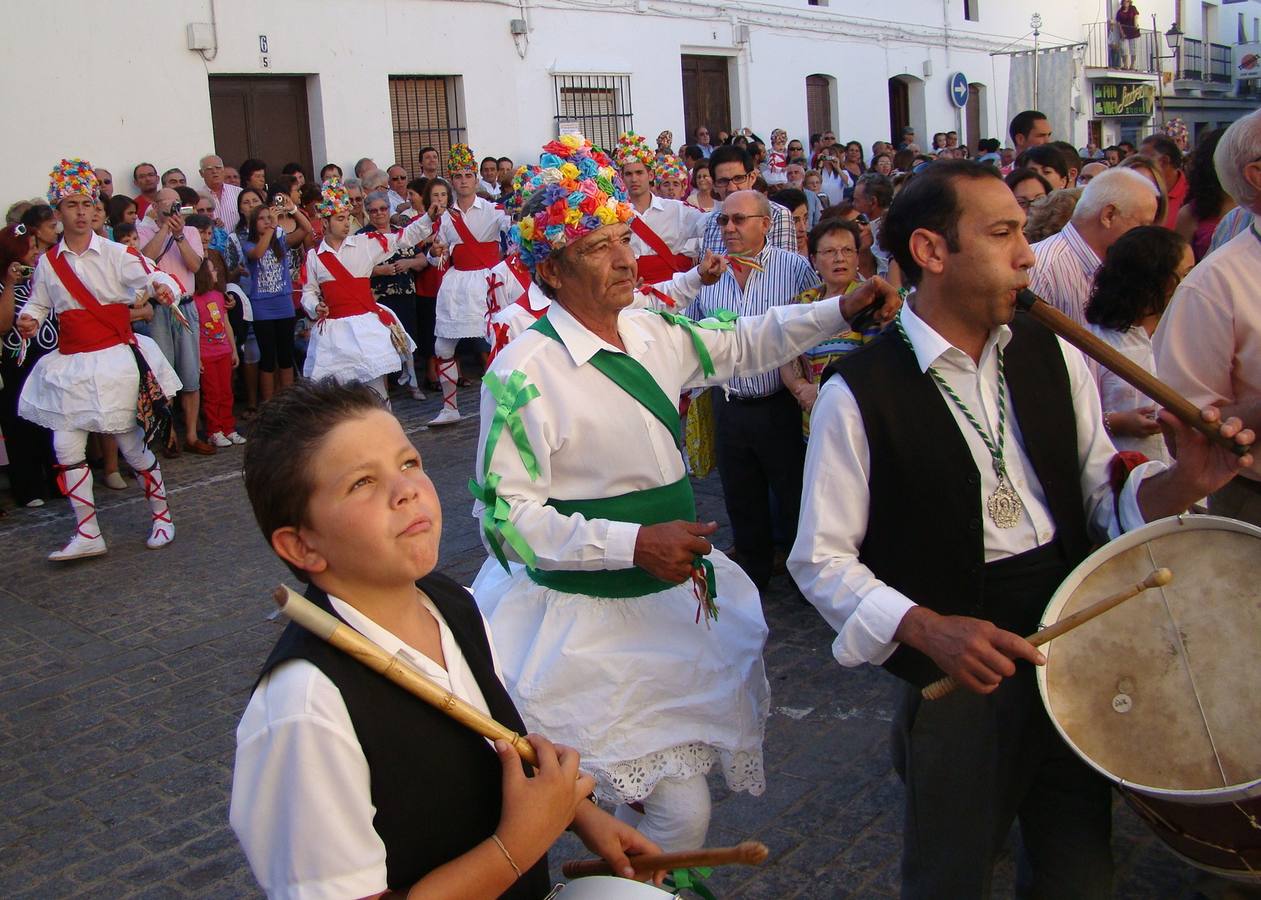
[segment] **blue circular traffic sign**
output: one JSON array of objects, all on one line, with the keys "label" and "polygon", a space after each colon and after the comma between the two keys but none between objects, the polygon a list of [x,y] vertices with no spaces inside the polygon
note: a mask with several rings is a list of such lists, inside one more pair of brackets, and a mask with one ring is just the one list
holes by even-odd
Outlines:
[{"label": "blue circular traffic sign", "polygon": [[949,85],[950,96],[951,100],[955,106],[961,109],[966,107],[969,99],[969,82],[965,74],[961,72],[956,72],[951,77]]}]

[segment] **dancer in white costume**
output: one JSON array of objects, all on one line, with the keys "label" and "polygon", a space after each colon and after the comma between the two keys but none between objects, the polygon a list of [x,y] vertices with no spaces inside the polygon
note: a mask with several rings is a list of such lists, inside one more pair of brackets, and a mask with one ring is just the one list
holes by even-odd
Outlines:
[{"label": "dancer in white costume", "polygon": [[386,376],[409,366],[415,346],[392,311],[375,301],[369,281],[373,267],[394,254],[400,247],[411,247],[428,237],[431,230],[416,220],[399,234],[351,234],[351,201],[347,191],[337,178],[324,182],[317,211],[324,221],[325,237],[320,246],[308,251],[302,303],[307,315],[316,320],[302,374],[315,379],[331,376],[341,383],[358,382],[368,383],[384,398],[388,399]]},{"label": "dancer in white costume", "polygon": [[[435,328],[435,353],[443,400],[442,411],[428,424],[445,425],[460,421],[457,398],[458,374],[455,357],[457,343],[464,338],[484,338],[490,331],[490,318],[495,311],[488,306],[490,271],[502,259],[501,240],[511,222],[502,207],[477,196],[477,168],[475,158],[467,145],[457,144],[450,150],[448,167],[455,198],[441,218],[440,239],[449,249],[450,270],[445,274],[436,299]],[[427,227],[432,221],[431,210],[418,221]],[[432,259],[433,264],[442,265],[446,259]]]},{"label": "dancer in white costume", "polygon": [[121,453],[142,478],[153,518],[147,546],[157,549],[174,539],[175,531],[167,502],[161,469],[146,443],[146,433],[169,427],[169,411],[164,404],[182,385],[154,341],[132,333],[128,311],[140,291],[169,306],[182,291],[172,277],[152,268],[136,251],[94,235],[90,222],[100,191],[92,166],[84,160],[62,160],[51,173],[48,198],[63,226],[63,239],[39,260],[33,278],[31,296],[15,325],[22,341],[33,337],[51,310],[59,317],[59,347],[42,357],[31,371],[19,399],[18,415],[52,430],[62,489],[76,515],[76,533],[64,548],[49,555],[52,561],[66,561],[105,554],[107,547],[96,519],[92,473],[85,456],[89,433],[115,434]]},{"label": "dancer in white costume", "polygon": [[[528,726],[579,749],[603,800],[643,805],[642,831],[668,851],[702,846],[711,813],[705,774],[717,764],[733,791],[763,792],[762,738],[770,699],[761,654],[767,632],[757,591],[747,577],[705,539],[717,525],[696,523],[695,503],[679,449],[677,398],[686,386],[721,383],[733,374],[767,370],[845,326],[837,300],[777,308],[763,318],[690,324],[681,315],[629,308],[637,277],[627,224],[633,213],[609,161],[579,138],[548,145],[513,239],[540,286],[554,297],[547,315],[500,353],[483,383],[475,514],[482,517],[484,542],[504,568],[483,570],[474,592],[496,635],[505,681]],[[554,218],[576,191],[580,218],[562,228]],[[695,581],[717,588],[718,617],[710,622],[706,593]],[[618,815],[634,818],[639,814],[622,805]]]}]

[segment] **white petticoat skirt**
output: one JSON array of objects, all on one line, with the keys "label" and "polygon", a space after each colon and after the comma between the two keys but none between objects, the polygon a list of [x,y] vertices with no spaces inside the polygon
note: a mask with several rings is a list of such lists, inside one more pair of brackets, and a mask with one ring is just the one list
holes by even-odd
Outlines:
[{"label": "white petticoat skirt", "polygon": [[597,795],[611,803],[642,801],[662,778],[686,778],[720,766],[730,790],[761,794],[765,787],[762,746],[770,695],[761,653],[768,633],[756,587],[735,564],[717,550],[708,555],[716,570],[720,611],[717,622],[695,623],[697,603],[690,582],[639,598],[606,599],[559,592],[534,583],[519,564],[508,573],[491,557],[472,587],[479,605],[488,620],[507,687],[529,730],[580,750],[583,770],[597,777]]},{"label": "white petticoat skirt", "polygon": [[[130,432],[137,427],[137,401],[139,389],[139,374],[132,350],[129,345],[122,344],[100,350],[67,354],[52,350],[37,361],[26,381],[19,399],[18,414],[28,420],[55,431],[79,430],[109,434]],[[181,381],[155,342],[145,335],[135,335],[139,348],[166,396],[173,397],[181,388]]]},{"label": "white petticoat skirt", "polygon": [[436,299],[435,310],[435,333],[437,337],[452,339],[473,338],[486,338],[488,329],[486,316],[487,306],[489,269],[471,270],[461,270],[450,268],[444,276]]},{"label": "white petticoat skirt", "polygon": [[[312,325],[309,345],[303,369],[304,378],[318,379],[331,376],[341,384],[369,382],[379,377],[400,371],[403,365],[400,354],[393,344],[390,329],[383,324],[375,313],[365,313],[357,315],[340,318],[327,318],[321,323]],[[415,350],[414,341],[408,336],[409,353]],[[397,315],[385,308],[397,323]]]}]

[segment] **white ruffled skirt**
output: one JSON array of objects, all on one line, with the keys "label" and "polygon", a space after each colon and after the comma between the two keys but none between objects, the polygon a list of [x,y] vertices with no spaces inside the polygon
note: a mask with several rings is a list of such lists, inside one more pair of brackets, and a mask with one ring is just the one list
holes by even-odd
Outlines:
[{"label": "white ruffled skirt", "polygon": [[435,336],[449,339],[474,338],[486,338],[488,330],[486,316],[489,290],[487,279],[490,269],[472,270],[461,270],[450,268],[444,276],[436,299],[435,312]]},{"label": "white ruffled skirt", "polygon": [[[19,399],[18,414],[28,420],[55,431],[83,430],[95,433],[127,433],[137,427],[137,400],[139,389],[139,374],[131,346],[120,344],[103,350],[66,354],[53,350],[37,361],[26,381]],[[166,396],[173,397],[182,387],[181,381],[155,342],[145,335],[135,335],[139,348]]]},{"label": "white ruffled skirt", "polygon": [[744,572],[716,549],[709,557],[717,572],[719,619],[708,626],[695,621],[697,603],[690,582],[642,598],[600,599],[555,591],[534,583],[519,564],[508,573],[491,557],[474,582],[474,594],[489,624],[507,687],[529,730],[580,750],[583,769],[597,777],[597,792],[604,801],[622,803],[643,800],[662,778],[690,777],[720,766],[730,790],[761,794],[765,786],[762,746],[770,695],[761,653],[768,633],[758,592]]},{"label": "white ruffled skirt", "polygon": [[[340,318],[328,318],[311,328],[309,345],[302,373],[307,378],[318,379],[331,376],[343,384],[359,382],[366,383],[385,375],[400,371],[403,365],[401,357],[392,340],[390,329],[383,325],[374,312]],[[408,336],[409,353],[415,350],[414,341]],[[397,323],[397,316],[386,308]]]}]

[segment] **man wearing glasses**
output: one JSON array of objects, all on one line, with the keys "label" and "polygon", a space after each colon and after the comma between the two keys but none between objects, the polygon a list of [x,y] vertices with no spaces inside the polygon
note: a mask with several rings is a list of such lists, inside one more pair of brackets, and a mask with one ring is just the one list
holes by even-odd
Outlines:
[{"label": "man wearing glasses", "polygon": [[[755,178],[752,158],[743,148],[725,145],[715,149],[710,159],[716,202],[705,225],[702,248],[720,255],[728,253],[724,238],[724,229],[718,224],[717,217],[722,213],[723,201],[731,193],[752,188]],[[797,246],[795,232],[789,211],[778,204],[770,203],[770,226],[767,241],[773,247],[791,252],[795,251]]]},{"label": "man wearing glasses", "polygon": [[215,155],[207,155],[200,160],[199,171],[207,189],[215,200],[215,216],[221,223],[225,231],[232,233],[236,231],[240,219],[237,201],[242,189],[224,181],[225,168],[222,159]]},{"label": "man wearing glasses", "polygon": [[[800,412],[796,400],[785,388],[777,369],[761,374],[731,379],[724,390],[713,390],[718,468],[734,536],[736,560],[759,589],[764,588],[773,573],[776,540],[786,549],[794,541],[801,495],[805,448],[800,436]],[[792,250],[775,247],[768,240],[775,208],[765,196],[753,190],[731,190],[724,186],[722,207],[712,216],[711,225],[721,230],[722,247],[734,257],[750,260],[759,268],[733,263],[715,284],[703,288],[688,313],[699,320],[729,309],[742,317],[766,314],[774,306],[790,306],[801,292],[819,283],[808,259],[798,254],[790,216],[784,209]],[[719,155],[734,147],[715,150],[715,181],[731,178],[731,170],[741,168],[741,161],[721,162]],[[774,517],[769,497],[775,496]]]}]

